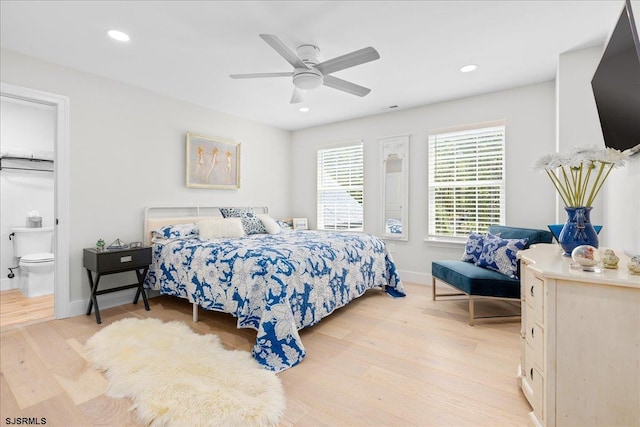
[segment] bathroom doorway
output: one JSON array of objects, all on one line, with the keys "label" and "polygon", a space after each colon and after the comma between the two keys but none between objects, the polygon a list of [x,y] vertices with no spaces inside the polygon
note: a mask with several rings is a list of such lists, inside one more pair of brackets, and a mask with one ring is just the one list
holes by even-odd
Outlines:
[{"label": "bathroom doorway", "polygon": [[[0,170],[0,239],[0,281],[1,327],[69,316],[69,301],[68,264],[69,254],[68,221],[69,215],[68,192],[69,102],[67,97],[8,84],[1,83],[0,99],[2,108],[0,151],[2,166]],[[54,272],[47,272],[53,279],[53,287],[45,292],[34,292],[25,287],[27,282],[23,270],[42,272],[43,263],[32,269],[17,266],[19,261],[34,262],[31,257],[15,258],[11,233],[19,228],[53,228],[52,256],[48,262]],[[40,286],[41,276],[34,281]]]}]

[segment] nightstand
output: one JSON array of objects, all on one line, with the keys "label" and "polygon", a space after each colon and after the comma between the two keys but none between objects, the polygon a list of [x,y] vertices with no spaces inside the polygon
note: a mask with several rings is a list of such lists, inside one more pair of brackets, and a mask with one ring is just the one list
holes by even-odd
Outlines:
[{"label": "nightstand", "polygon": [[[91,289],[91,296],[86,314],[90,315],[93,307],[95,307],[95,314],[97,323],[101,324],[101,318],[97,301],[97,296],[103,294],[110,293],[133,288],[138,288],[133,303],[136,305],[141,294],[142,295],[146,311],[150,310],[146,293],[144,289],[143,285],[152,257],[151,247],[141,247],[139,248],[133,248],[99,251],[94,248],[85,248],[83,255],[83,264],[86,269]],[[101,276],[118,273],[126,272],[135,271],[137,276],[138,282],[133,284],[116,287],[103,290],[98,290],[99,281]],[[92,272],[96,273],[95,281]]]}]

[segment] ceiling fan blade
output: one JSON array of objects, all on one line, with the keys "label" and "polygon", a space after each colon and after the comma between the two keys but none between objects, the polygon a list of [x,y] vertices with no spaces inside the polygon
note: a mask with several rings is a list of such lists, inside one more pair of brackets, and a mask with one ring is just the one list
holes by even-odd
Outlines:
[{"label": "ceiling fan blade", "polygon": [[276,77],[291,77],[293,74],[293,72],[277,72],[273,73],[264,73],[242,74],[233,74],[228,77],[235,79],[253,78]]},{"label": "ceiling fan blade", "polygon": [[368,47],[331,59],[315,65],[315,68],[322,72],[323,76],[331,73],[355,66],[376,60],[380,58],[379,54],[373,47]]},{"label": "ceiling fan blade", "polygon": [[275,35],[265,34],[260,34],[260,37],[266,42],[284,58],[288,62],[295,68],[308,68],[308,66],[289,48],[277,37]]},{"label": "ceiling fan blade", "polygon": [[349,82],[345,80],[334,77],[335,76],[325,75],[323,84],[326,86],[349,93],[355,95],[362,97],[368,94],[371,90],[365,87]]},{"label": "ceiling fan blade", "polygon": [[294,90],[290,102],[292,104],[299,103],[303,102],[306,94],[306,90],[300,89],[299,88],[294,86]]}]

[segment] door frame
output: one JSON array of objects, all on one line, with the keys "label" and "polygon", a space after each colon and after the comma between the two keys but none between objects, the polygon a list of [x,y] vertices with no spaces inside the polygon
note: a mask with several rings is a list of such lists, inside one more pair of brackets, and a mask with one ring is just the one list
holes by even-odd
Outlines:
[{"label": "door frame", "polygon": [[55,217],[54,230],[55,267],[54,298],[54,314],[56,319],[70,317],[69,260],[69,222],[70,214],[69,191],[70,187],[69,180],[70,117],[69,98],[65,96],[0,82],[0,96],[47,105],[54,107],[56,114],[56,123],[54,147],[54,213]]}]

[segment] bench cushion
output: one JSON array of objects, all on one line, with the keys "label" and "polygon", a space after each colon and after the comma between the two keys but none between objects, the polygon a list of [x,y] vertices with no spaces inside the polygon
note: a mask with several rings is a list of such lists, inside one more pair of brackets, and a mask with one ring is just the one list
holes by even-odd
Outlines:
[{"label": "bench cushion", "polygon": [[520,281],[516,279],[512,279],[498,272],[479,267],[471,263],[462,261],[448,261],[434,261],[432,264],[432,276],[441,280],[471,295],[487,296],[509,298],[520,298]]},{"label": "bench cushion", "polygon": [[[520,298],[520,283],[519,279],[510,278],[498,272],[480,267],[470,262],[448,261],[433,261],[432,266],[432,276],[445,282],[470,295],[507,298]],[[488,232],[494,235],[498,235],[503,239],[529,239],[523,249],[527,249],[531,245],[541,243],[552,243],[553,235],[550,231],[517,227],[494,225],[489,227]],[[518,261],[518,275],[520,266]]]},{"label": "bench cushion", "polygon": [[494,225],[489,227],[489,233],[496,235],[504,239],[520,239],[527,238],[528,240],[524,248],[524,249],[528,249],[530,245],[541,243],[552,243],[553,238],[553,234],[546,230],[530,229],[526,228],[503,226]]}]

